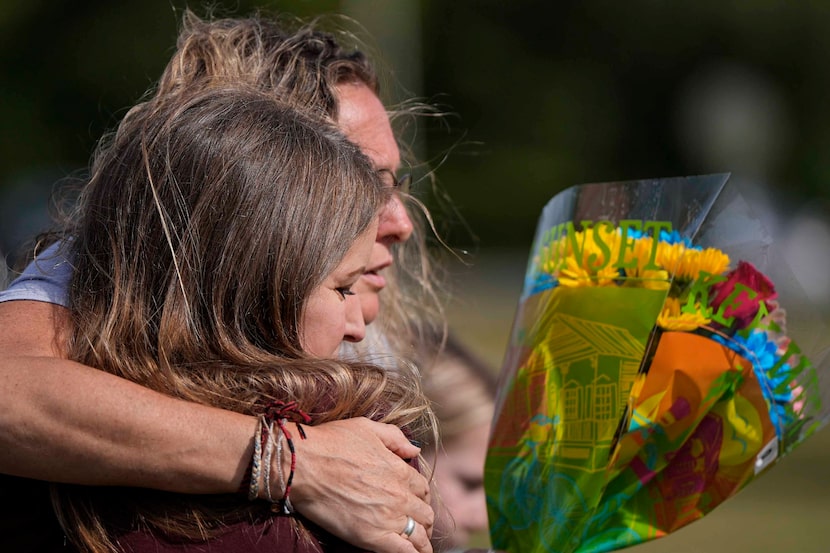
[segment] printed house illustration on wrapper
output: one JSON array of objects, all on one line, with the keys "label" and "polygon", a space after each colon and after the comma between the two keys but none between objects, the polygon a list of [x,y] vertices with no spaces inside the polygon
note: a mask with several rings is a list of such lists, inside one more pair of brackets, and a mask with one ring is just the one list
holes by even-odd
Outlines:
[{"label": "printed house illustration on wrapper", "polygon": [[562,419],[563,435],[558,452],[557,464],[600,471],[605,469],[620,414],[624,408],[637,375],[644,346],[637,342],[627,329],[581,319],[566,315],[556,315],[552,321],[558,333],[551,337],[557,348],[557,363],[562,369],[564,381],[562,396]]}]

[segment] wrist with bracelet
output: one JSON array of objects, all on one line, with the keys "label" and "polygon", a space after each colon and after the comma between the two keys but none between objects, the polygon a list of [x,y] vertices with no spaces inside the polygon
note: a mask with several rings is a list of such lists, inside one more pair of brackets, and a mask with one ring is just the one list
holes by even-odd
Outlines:
[{"label": "wrist with bracelet", "polygon": [[[288,515],[294,512],[290,499],[291,486],[293,482],[297,460],[294,438],[288,427],[288,422],[294,422],[301,439],[307,439],[302,424],[308,424],[312,421],[307,414],[298,408],[297,403],[274,400],[267,405],[263,414],[259,416],[257,425],[253,438],[253,453],[238,493],[245,495],[251,501],[262,499],[270,503],[273,511]],[[272,493],[272,463],[276,455],[277,473],[281,497],[275,498]],[[283,469],[283,441],[289,453],[289,467],[287,473]]]}]

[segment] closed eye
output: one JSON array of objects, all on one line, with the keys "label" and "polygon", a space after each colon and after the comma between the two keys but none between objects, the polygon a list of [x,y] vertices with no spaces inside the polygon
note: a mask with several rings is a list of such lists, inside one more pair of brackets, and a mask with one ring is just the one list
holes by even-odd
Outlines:
[{"label": "closed eye", "polygon": [[409,193],[409,189],[412,181],[412,174],[406,173],[398,176],[392,171],[388,169],[381,169],[378,171],[382,176],[382,180],[389,186],[398,192]]},{"label": "closed eye", "polygon": [[355,295],[355,292],[350,288],[352,287],[338,287],[334,290],[339,294],[340,294],[343,299],[347,296]]}]

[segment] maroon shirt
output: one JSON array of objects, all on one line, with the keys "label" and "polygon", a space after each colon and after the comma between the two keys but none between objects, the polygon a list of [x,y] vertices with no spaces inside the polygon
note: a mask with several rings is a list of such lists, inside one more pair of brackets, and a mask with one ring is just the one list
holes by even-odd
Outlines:
[{"label": "maroon shirt", "polygon": [[[243,522],[227,525],[227,530],[204,541],[185,542],[168,539],[148,531],[136,531],[125,533],[118,538],[118,543],[125,553],[369,553],[335,537],[307,521],[302,521],[311,535],[311,540],[299,534],[291,517],[279,515],[265,515],[261,520]],[[58,522],[51,505],[49,483],[45,482],[0,474],[0,553],[78,553],[77,549],[68,541]],[[417,459],[407,461],[417,468]]]},{"label": "maroon shirt", "polygon": [[273,516],[254,523],[247,522],[230,525],[225,532],[206,541],[181,542],[168,540],[147,532],[132,532],[119,538],[119,544],[125,553],[294,553],[357,553],[363,551],[305,522],[305,526],[311,531],[311,540],[299,535],[290,517],[282,516]]},{"label": "maroon shirt", "polygon": [[[358,553],[363,551],[337,538],[305,520],[304,525],[309,531],[311,540],[299,534],[291,517],[280,515],[264,515],[260,520],[235,523],[227,526],[226,530],[206,541],[185,541],[168,539],[148,531],[137,531],[126,533],[118,538],[118,543],[125,553]],[[77,553],[77,549],[66,539],[52,508],[49,492],[49,483],[0,474],[0,553]]]},{"label": "maroon shirt", "polygon": [[76,549],[66,542],[63,532],[52,510],[49,492],[49,484],[45,482],[21,478],[0,474],[0,552],[19,553],[76,553]]}]

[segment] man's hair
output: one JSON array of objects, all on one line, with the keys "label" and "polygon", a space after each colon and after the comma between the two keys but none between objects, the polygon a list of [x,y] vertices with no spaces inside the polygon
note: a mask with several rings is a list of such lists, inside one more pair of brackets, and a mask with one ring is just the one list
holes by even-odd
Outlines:
[{"label": "man's hair", "polygon": [[275,20],[257,16],[206,21],[186,9],[175,53],[166,67],[155,91],[155,96],[164,96],[180,92],[219,86],[244,84],[258,89],[301,111],[325,115],[335,122],[338,117],[338,103],[335,87],[347,83],[364,85],[377,95],[379,91],[378,78],[371,63],[360,50],[345,51],[332,34],[319,30],[311,23],[292,30]]}]

